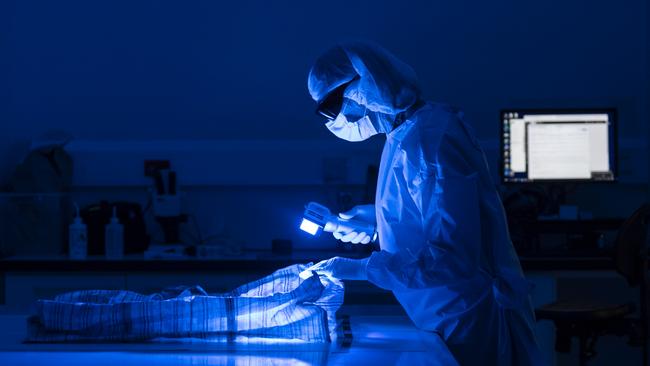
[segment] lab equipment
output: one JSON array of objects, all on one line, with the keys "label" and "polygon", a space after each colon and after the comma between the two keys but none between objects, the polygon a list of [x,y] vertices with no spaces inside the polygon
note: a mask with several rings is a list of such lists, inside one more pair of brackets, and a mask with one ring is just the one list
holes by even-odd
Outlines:
[{"label": "lab equipment", "polygon": [[154,176],[155,186],[155,191],[153,199],[153,208],[156,221],[159,223],[163,231],[164,239],[164,244],[178,244],[180,241],[180,224],[187,221],[187,216],[181,214],[181,196],[178,194],[176,172],[167,169],[156,171]]},{"label": "lab equipment", "polygon": [[153,342],[170,341],[235,343],[262,342],[330,342],[335,335],[336,321],[335,313],[342,304],[344,288],[342,283],[334,278],[316,275],[304,280],[298,275],[310,265],[296,264],[276,271],[272,274],[223,294],[209,294],[199,286],[167,288],[160,293],[145,295],[129,291],[107,290],[84,290],[58,295],[52,300],[38,300],[34,305],[35,313],[28,320],[28,342]]},{"label": "lab equipment", "polygon": [[67,138],[57,139],[54,134],[47,133],[33,140],[29,151],[25,151],[26,155],[16,160],[21,162],[7,172],[12,171],[1,191],[10,191],[0,196],[0,204],[7,212],[0,213],[0,220],[5,221],[6,229],[0,236],[0,255],[14,255],[47,256],[58,255],[62,252],[68,252],[69,244],[67,233],[71,215],[71,191],[73,171],[73,160],[65,148]]},{"label": "lab equipment", "polygon": [[501,175],[503,183],[556,182],[573,182],[577,181],[590,182],[615,181],[617,172],[616,165],[616,128],[617,114],[615,109],[544,110],[511,109],[501,111],[501,134],[502,138],[501,161]]},{"label": "lab equipment", "polygon": [[148,234],[142,207],[139,203],[134,202],[122,201],[108,202],[110,201],[99,201],[82,208],[80,213],[83,220],[87,226],[88,234],[88,255],[106,255],[106,224],[111,220],[114,208],[116,211],[116,216],[123,227],[124,233],[124,254],[143,253],[149,246],[150,238]]},{"label": "lab equipment", "polygon": [[377,237],[377,232],[374,224],[352,219],[347,220],[332,214],[328,208],[316,202],[310,202],[305,206],[304,217],[300,225],[300,229],[307,232],[312,235],[318,234],[321,230],[327,232],[349,232],[353,231],[360,232],[364,232],[370,236],[373,243]]},{"label": "lab equipment", "polygon": [[117,207],[113,206],[113,215],[110,221],[106,226],[105,233],[105,255],[107,259],[123,259],[124,255],[124,227],[119,221],[117,215]]},{"label": "lab equipment", "polygon": [[0,257],[19,256],[41,256],[46,257],[57,256],[64,252],[69,253],[68,229],[73,216],[72,203],[69,193],[18,193],[0,192]]},{"label": "lab equipment", "polygon": [[535,338],[535,322],[529,295],[529,284],[524,278],[518,259],[509,238],[503,207],[490,175],[484,154],[462,112],[447,105],[419,101],[419,90],[413,70],[378,46],[361,42],[342,44],[323,55],[311,70],[308,85],[313,99],[318,101],[332,89],[359,75],[359,83],[346,88],[346,96],[369,109],[395,118],[394,129],[388,132],[380,164],[375,204],[379,239],[382,251],[371,253],[366,268],[367,279],[379,287],[392,291],[409,316],[419,328],[439,333],[460,364],[535,365],[544,363]]},{"label": "lab equipment", "polygon": [[74,204],[75,210],[75,216],[72,223],[69,226],[68,234],[69,238],[69,255],[70,259],[85,259],[87,256],[87,228],[80,217],[79,208],[76,203]]}]

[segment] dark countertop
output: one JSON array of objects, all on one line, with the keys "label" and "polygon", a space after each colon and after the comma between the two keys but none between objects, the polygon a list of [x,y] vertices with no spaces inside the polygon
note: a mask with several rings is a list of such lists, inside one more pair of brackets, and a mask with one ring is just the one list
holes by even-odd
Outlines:
[{"label": "dark countertop", "polygon": [[[309,251],[294,252],[290,255],[275,255],[268,251],[250,251],[240,256],[227,256],[205,259],[191,257],[163,259],[145,259],[143,255],[128,255],[122,260],[108,260],[100,256],[91,256],[84,260],[70,260],[66,256],[44,257],[37,257],[17,256],[0,259],[0,272],[69,272],[88,271],[119,272],[194,271],[217,272],[223,271],[234,272],[270,271],[296,263],[304,263],[315,262],[335,256],[355,257],[359,258],[360,254],[343,252]],[[538,256],[521,256],[520,260],[524,270],[531,271],[583,270],[614,270],[614,264],[611,258],[604,256],[559,256],[555,255],[550,257]]]},{"label": "dark countertop", "polygon": [[113,271],[117,272],[128,271],[142,271],[146,272],[155,271],[206,271],[215,272],[222,271],[235,272],[257,270],[273,270],[293,264],[315,262],[335,256],[360,257],[354,253],[315,251],[307,251],[295,252],[290,255],[279,255],[273,254],[269,251],[247,251],[241,255],[235,256],[223,256],[211,258],[179,257],[160,259],[147,259],[142,254],[126,255],[123,260],[109,260],[101,256],[91,256],[82,260],[71,260],[66,255],[54,256],[16,256],[0,259],[0,272],[19,271]]}]

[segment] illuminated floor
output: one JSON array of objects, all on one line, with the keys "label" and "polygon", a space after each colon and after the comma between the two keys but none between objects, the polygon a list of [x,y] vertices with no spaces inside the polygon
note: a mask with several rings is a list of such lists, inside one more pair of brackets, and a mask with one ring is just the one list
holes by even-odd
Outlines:
[{"label": "illuminated floor", "polygon": [[222,345],[136,344],[55,344],[29,345],[20,343],[25,333],[25,316],[11,315],[0,315],[0,358],[2,365],[103,365],[118,366],[141,365],[290,365],[391,365],[395,364],[414,365],[453,365],[444,344],[436,335],[415,329],[399,308],[395,307],[344,307],[340,313],[349,314],[353,337],[351,347],[345,347],[341,344],[309,345],[238,346],[233,349]]}]

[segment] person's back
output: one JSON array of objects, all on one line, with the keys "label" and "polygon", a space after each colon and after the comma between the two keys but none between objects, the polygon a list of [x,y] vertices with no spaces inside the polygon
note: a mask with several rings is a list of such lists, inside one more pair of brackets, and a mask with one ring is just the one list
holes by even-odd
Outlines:
[{"label": "person's back", "polygon": [[[438,209],[427,218],[425,240],[434,245],[432,264],[445,256],[444,273],[434,275],[446,277],[444,281],[433,281],[429,286],[425,283],[405,288],[393,289],[394,293],[416,324],[423,329],[439,332],[461,364],[471,364],[479,356],[484,364],[532,364],[541,362],[533,331],[534,318],[528,295],[528,285],[523,276],[518,259],[510,241],[504,211],[497,191],[490,175],[485,156],[470,127],[465,123],[461,112],[442,104],[429,103],[414,114],[411,119],[388,135],[387,148],[396,143],[401,154],[414,157],[409,161],[424,160],[435,180],[430,197],[420,197],[436,201],[429,206]],[[416,251],[417,243],[396,244],[401,247],[392,249]],[[383,192],[389,192],[391,188],[382,187]],[[431,271],[443,270],[439,266]],[[384,169],[395,169],[394,165]]]}]

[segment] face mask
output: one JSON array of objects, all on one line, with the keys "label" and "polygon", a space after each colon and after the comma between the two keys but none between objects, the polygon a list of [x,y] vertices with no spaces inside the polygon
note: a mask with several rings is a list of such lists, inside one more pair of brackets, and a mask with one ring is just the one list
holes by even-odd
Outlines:
[{"label": "face mask", "polygon": [[377,131],[371,122],[368,116],[364,116],[360,119],[352,122],[348,121],[346,117],[341,113],[335,119],[326,123],[328,130],[341,139],[353,142],[357,142],[365,140],[377,134]]},{"label": "face mask", "polygon": [[370,111],[364,106],[359,104],[353,100],[345,98],[340,112],[335,119],[326,124],[327,128],[338,137],[345,140],[357,142],[365,140],[379,133],[389,133],[392,129],[392,124],[390,116],[375,112]]}]

